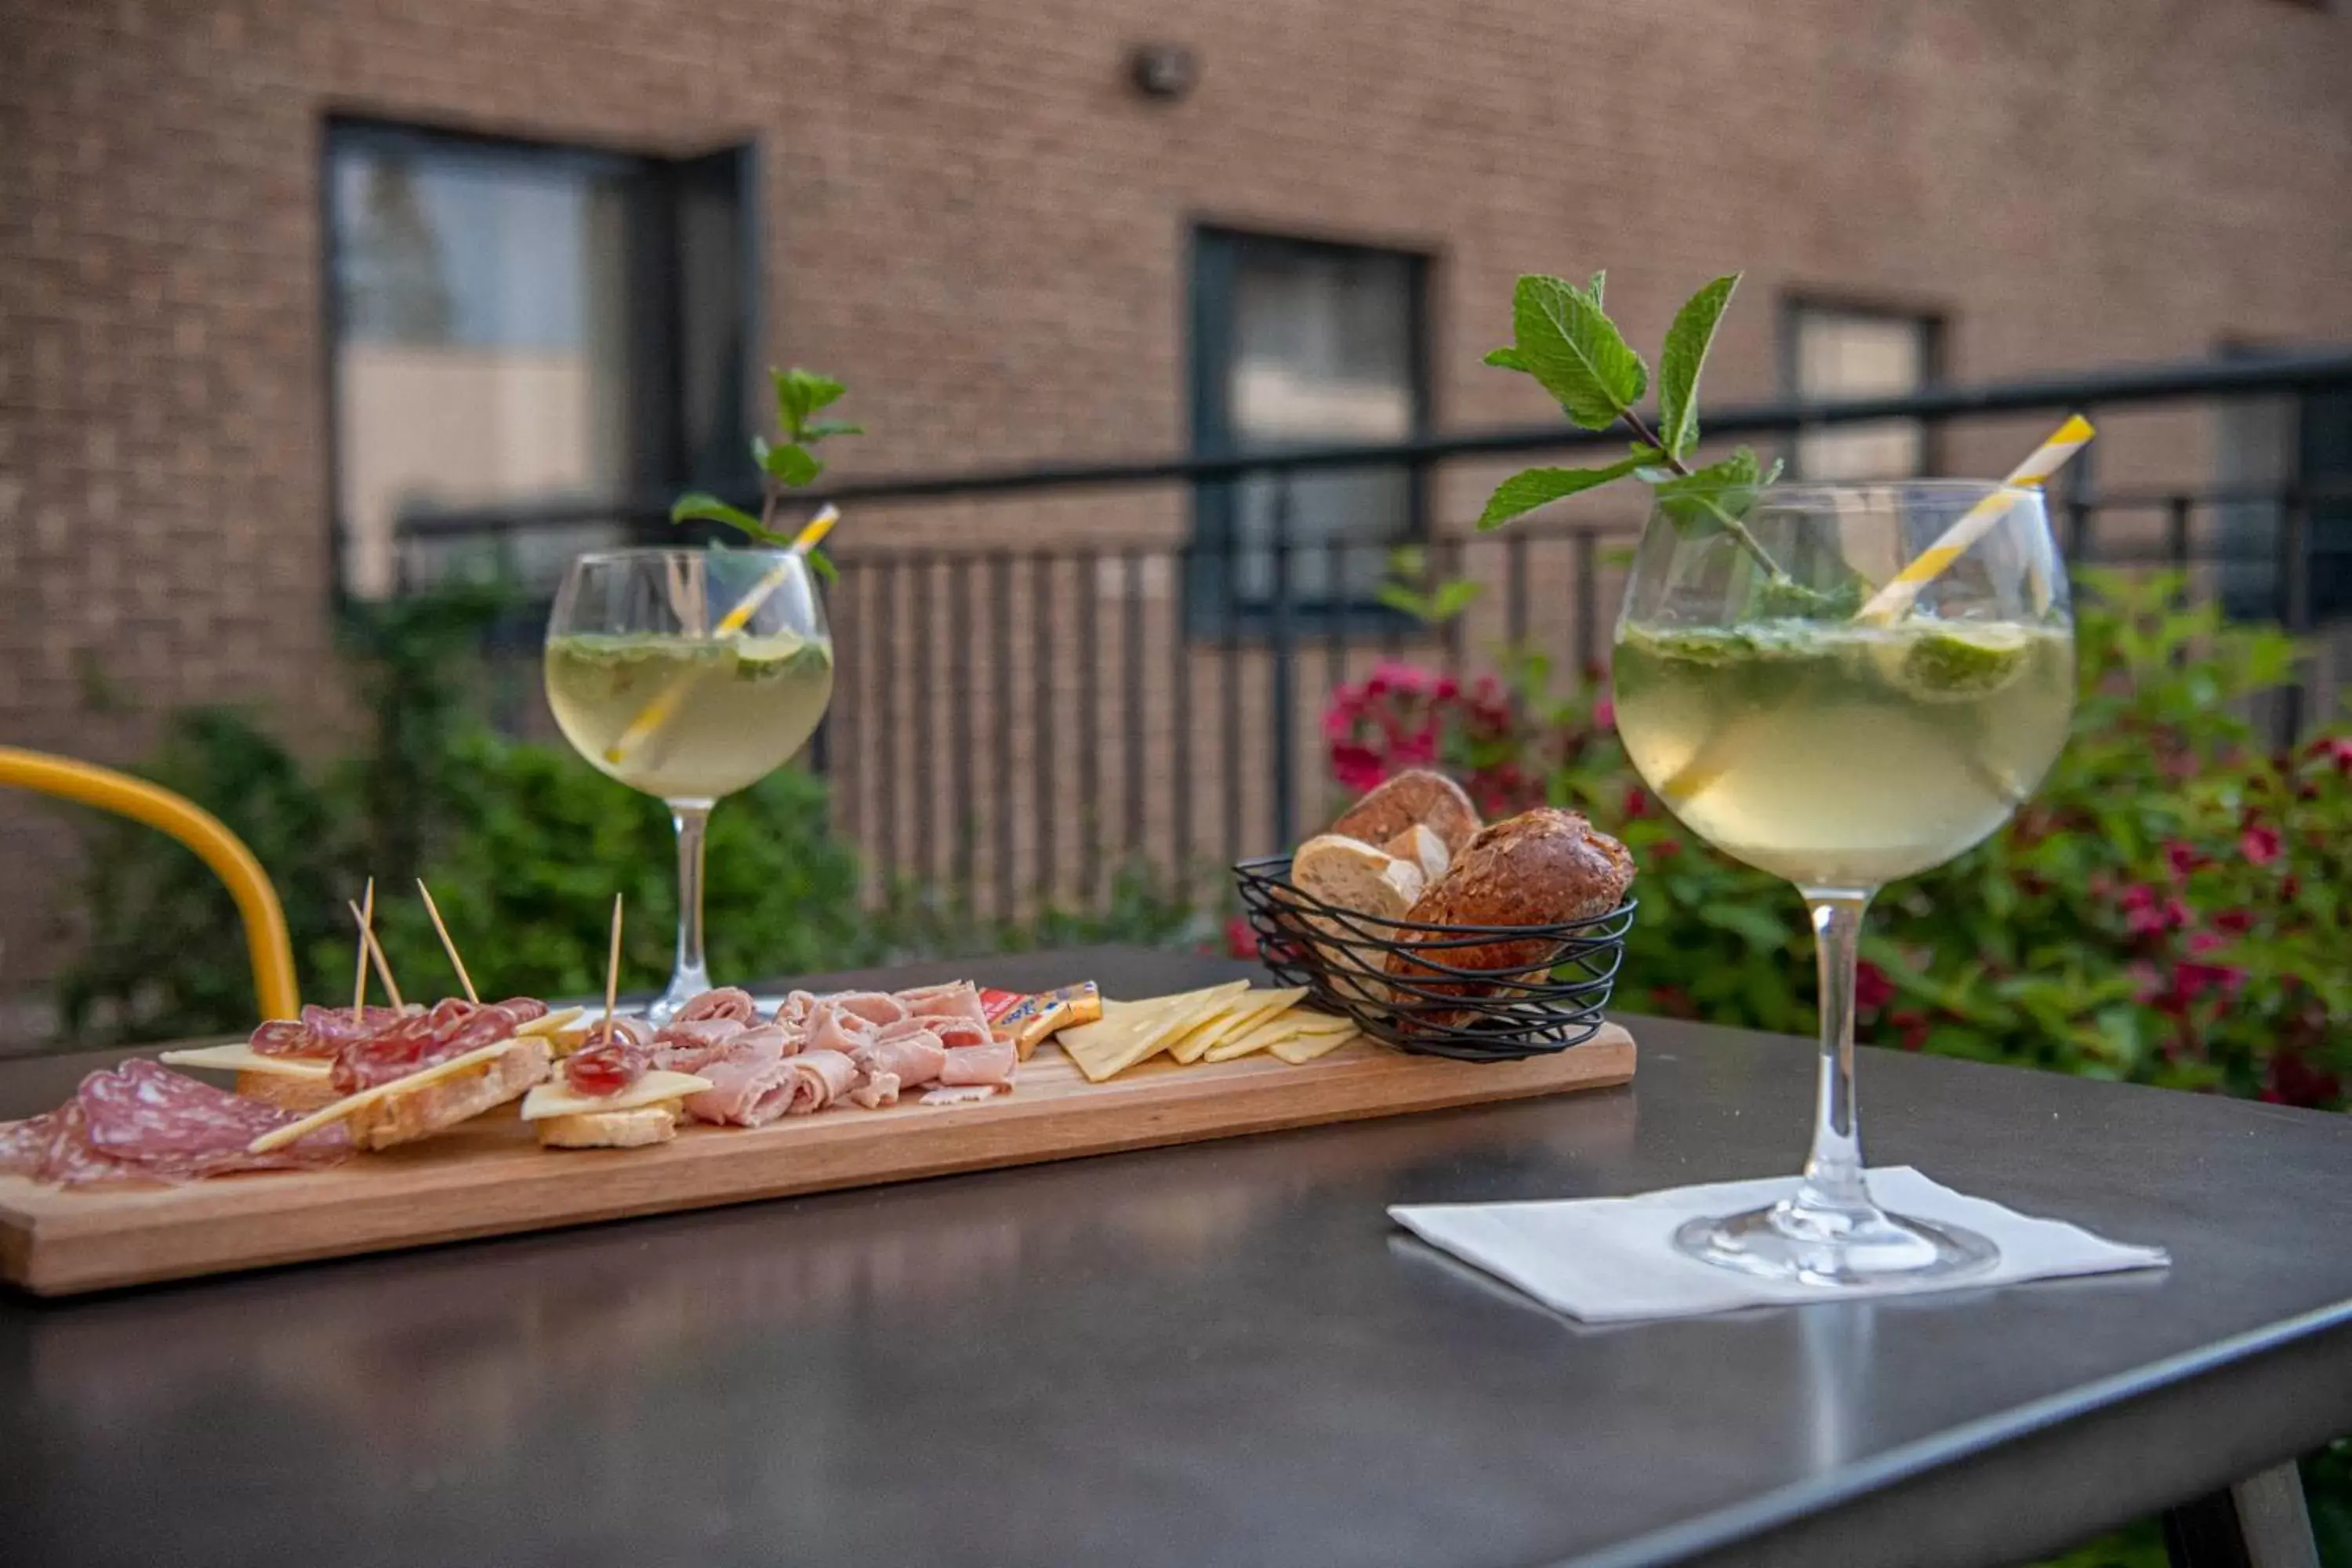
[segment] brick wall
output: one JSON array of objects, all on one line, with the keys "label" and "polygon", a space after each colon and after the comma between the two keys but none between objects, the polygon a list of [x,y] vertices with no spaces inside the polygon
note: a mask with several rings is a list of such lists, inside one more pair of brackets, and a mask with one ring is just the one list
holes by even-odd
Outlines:
[{"label": "brick wall", "polygon": [[[1612,267],[1611,301],[1638,340],[1653,343],[1680,295],[1719,269],[1750,269],[1710,375],[1717,399],[1771,391],[1776,296],[1788,289],[1921,304],[1948,317],[1948,372],[1961,379],[2201,355],[2224,338],[2304,342],[2352,332],[2352,18],[2271,0],[1783,0],[1770,6],[1501,0],[1454,8],[1379,0],[404,0],[401,5],[17,0],[0,21],[0,738],[110,760],[137,755],[162,709],[230,697],[266,703],[330,734],[340,700],[323,668],[330,581],[321,384],[319,138],[331,110],[667,153],[757,138],[763,153],[768,351],[845,374],[875,436],[844,458],[845,473],[1170,450],[1183,438],[1182,240],[1197,218],[1417,247],[1432,254],[1436,413],[1452,426],[1546,416],[1533,389],[1476,365],[1499,333],[1516,271]],[[53,963],[68,836],[46,814],[6,801],[0,816],[0,995]],[[1124,51],[1147,37],[1198,50],[1200,87],[1181,105],[1147,103],[1126,87]],[[2106,452],[2107,471],[2204,473],[2200,444],[2158,426]],[[1181,513],[1165,500],[1062,511],[1060,527],[1164,531]],[[894,542],[949,535],[953,510],[893,515]],[[1491,474],[1463,467],[1440,497],[1450,516],[1472,509]],[[139,714],[91,712],[88,689],[101,675],[137,695]],[[2011,449],[1991,437],[1955,461],[1993,467]]]}]

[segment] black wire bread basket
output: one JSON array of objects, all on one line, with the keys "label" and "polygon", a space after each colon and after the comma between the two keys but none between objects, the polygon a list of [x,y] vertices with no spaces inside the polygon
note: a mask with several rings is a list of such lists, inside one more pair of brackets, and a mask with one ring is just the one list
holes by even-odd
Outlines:
[{"label": "black wire bread basket", "polygon": [[1262,962],[1287,985],[1306,987],[1317,1006],[1350,1017],[1364,1032],[1402,1051],[1475,1061],[1500,1061],[1554,1053],[1585,1042],[1599,1032],[1637,905],[1632,899],[1599,918],[1576,922],[1507,927],[1435,925],[1385,919],[1342,909],[1307,893],[1291,881],[1289,856],[1246,860],[1233,868]]}]

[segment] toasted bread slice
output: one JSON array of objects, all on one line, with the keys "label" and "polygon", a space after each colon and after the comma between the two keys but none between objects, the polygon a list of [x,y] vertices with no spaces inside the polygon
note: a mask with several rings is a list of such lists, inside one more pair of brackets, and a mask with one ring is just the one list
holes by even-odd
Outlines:
[{"label": "toasted bread slice", "polygon": [[296,1112],[309,1112],[331,1104],[341,1097],[328,1079],[288,1076],[273,1072],[239,1071],[234,1081],[234,1092]]},{"label": "toasted bread slice", "polygon": [[622,1149],[656,1145],[675,1139],[677,1117],[672,1101],[623,1110],[580,1113],[541,1120],[535,1123],[542,1147],[572,1149],[612,1148]]},{"label": "toasted bread slice", "polygon": [[1415,823],[1381,847],[1390,855],[1417,864],[1423,872],[1425,884],[1434,883],[1448,868],[1452,857],[1443,838],[1425,824]]},{"label": "toasted bread slice", "polygon": [[[1420,864],[1338,833],[1318,836],[1300,846],[1292,861],[1291,879],[1299,890],[1338,910],[1393,921],[1402,920],[1424,889],[1425,879]],[[1337,991],[1384,1005],[1391,994],[1385,984],[1370,976],[1381,961],[1379,949],[1361,945],[1361,935],[1339,920],[1302,911],[1301,917],[1329,983]]]},{"label": "toasted bread slice", "polygon": [[394,1092],[355,1109],[346,1121],[356,1147],[379,1150],[430,1136],[517,1098],[547,1076],[551,1059],[548,1040],[540,1037],[520,1037],[507,1042],[502,1051],[460,1074]]}]

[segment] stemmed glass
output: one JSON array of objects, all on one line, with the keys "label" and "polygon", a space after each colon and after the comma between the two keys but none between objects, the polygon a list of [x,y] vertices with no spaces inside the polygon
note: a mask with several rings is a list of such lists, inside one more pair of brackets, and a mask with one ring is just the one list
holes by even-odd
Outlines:
[{"label": "stemmed glass", "polygon": [[[1997,830],[2035,787],[2063,745],[2074,702],[2074,649],[2065,577],[2039,490],[1978,482],[1924,481],[1870,485],[1799,485],[1724,493],[1717,507],[1680,497],[1660,504],[1639,545],[1615,638],[1613,696],[1618,729],[1635,768],[1684,824],[1723,852],[1796,884],[1811,913],[1819,962],[1821,1047],[1816,1125],[1811,1156],[1792,1195],[1765,1209],[1685,1225],[1675,1244],[1706,1261],[1773,1278],[1835,1286],[1973,1271],[1996,1258],[1992,1243],[1965,1229],[1889,1215],[1873,1203],[1864,1180],[1855,1097],[1853,1025],[1858,933],[1867,903],[1882,886],[1945,863]],[[1906,584],[1892,584],[1964,518],[1979,526],[1990,524],[1906,602]]]},{"label": "stemmed glass", "polygon": [[646,548],[583,554],[572,562],[556,598],[544,645],[544,675],[550,707],[569,742],[599,771],[668,804],[678,841],[679,926],[674,973],[647,1016],[665,1022],[688,999],[709,987],[703,938],[704,837],[709,813],[719,798],[750,786],[790,759],[813,734],[829,702],[834,679],[833,652],[824,611],[805,555],[794,551]]}]

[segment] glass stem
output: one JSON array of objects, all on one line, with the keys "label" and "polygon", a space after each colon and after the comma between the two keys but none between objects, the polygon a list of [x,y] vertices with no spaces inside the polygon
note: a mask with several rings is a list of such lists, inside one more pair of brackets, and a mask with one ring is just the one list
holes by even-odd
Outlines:
[{"label": "glass stem", "polygon": [[1812,1147],[1799,1187],[1787,1205],[1801,1214],[1847,1221],[1876,1212],[1865,1188],[1855,1093],[1853,1018],[1859,931],[1871,894],[1869,890],[1804,889],[1816,940],[1819,981],[1821,1047],[1816,1121]]},{"label": "glass stem", "polygon": [[704,947],[704,881],[706,829],[712,805],[709,800],[668,802],[677,837],[678,859],[678,933],[673,977],[663,999],[672,1012],[686,1000],[709,988]]}]

